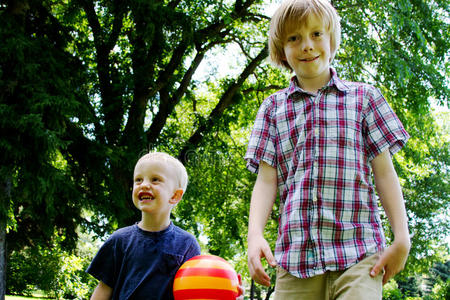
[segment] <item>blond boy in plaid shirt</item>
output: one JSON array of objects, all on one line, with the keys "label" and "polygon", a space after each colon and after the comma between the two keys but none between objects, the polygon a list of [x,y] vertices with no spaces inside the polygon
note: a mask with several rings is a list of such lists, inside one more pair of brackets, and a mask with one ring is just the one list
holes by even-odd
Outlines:
[{"label": "blond boy in plaid shirt", "polygon": [[[327,0],[288,0],[283,3],[273,16],[270,27],[269,45],[272,61],[296,73],[288,87],[273,94],[264,101],[257,114],[245,157],[248,169],[258,174],[251,200],[248,237],[248,263],[251,276],[258,283],[269,286],[271,282],[260,261],[264,257],[272,267],[278,267],[275,288],[275,299],[381,299],[383,284],[404,268],[410,247],[407,218],[399,181],[390,157],[403,147],[409,137],[403,126],[378,89],[368,84],[343,81],[330,65],[340,44],[340,31],[339,16]],[[277,195],[277,189],[280,197],[279,227],[274,256],[262,234]],[[394,233],[394,242],[387,248],[378,209],[378,195]]]}]

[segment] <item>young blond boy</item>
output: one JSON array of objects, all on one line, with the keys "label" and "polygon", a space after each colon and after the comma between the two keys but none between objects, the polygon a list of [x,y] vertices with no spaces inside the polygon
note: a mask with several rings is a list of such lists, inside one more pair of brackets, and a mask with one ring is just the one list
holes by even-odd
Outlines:
[{"label": "young blond boy", "polygon": [[141,221],[134,225],[122,228],[113,233],[100,249],[87,271],[100,281],[94,292],[91,299],[173,299],[172,287],[176,271],[186,260],[200,254],[200,247],[194,236],[174,225],[170,219],[170,213],[173,207],[180,201],[187,186],[188,178],[186,170],[182,163],[173,157],[165,153],[156,152],[147,154],[139,159],[134,170],[134,182],[132,194],[133,203],[142,213]]},{"label": "young blond boy", "polygon": [[[327,0],[286,0],[278,9],[271,20],[269,41],[270,55],[273,61],[295,73],[288,87],[272,95],[264,101],[258,112],[245,157],[248,169],[258,173],[251,200],[248,236],[248,263],[251,276],[258,283],[269,286],[271,282],[260,261],[264,257],[272,267],[278,266],[274,299],[381,299],[382,285],[404,267],[410,247],[407,219],[399,181],[390,157],[403,147],[409,137],[399,120],[377,88],[370,85],[341,80],[330,65],[340,44],[340,27],[338,14]],[[280,196],[279,227],[274,256],[262,233],[277,195],[277,188]],[[394,233],[394,242],[386,248],[375,191],[375,187]]]}]

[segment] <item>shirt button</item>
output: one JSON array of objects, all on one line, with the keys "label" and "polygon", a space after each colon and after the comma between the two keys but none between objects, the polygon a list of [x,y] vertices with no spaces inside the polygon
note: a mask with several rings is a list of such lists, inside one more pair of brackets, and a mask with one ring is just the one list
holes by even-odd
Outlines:
[{"label": "shirt button", "polygon": [[313,202],[317,202],[317,196],[314,196],[313,198]]},{"label": "shirt button", "polygon": [[315,128],[315,136],[319,136],[319,128]]}]

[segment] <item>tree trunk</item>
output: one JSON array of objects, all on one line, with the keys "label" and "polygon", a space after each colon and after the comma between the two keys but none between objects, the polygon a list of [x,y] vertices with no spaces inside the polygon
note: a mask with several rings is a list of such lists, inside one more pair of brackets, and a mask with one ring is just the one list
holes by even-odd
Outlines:
[{"label": "tree trunk", "polygon": [[5,299],[6,289],[6,223],[3,217],[2,217],[0,221],[0,300],[4,300]]},{"label": "tree trunk", "polygon": [[7,248],[6,237],[6,225],[7,213],[9,209],[11,186],[11,181],[5,178],[1,184],[0,197],[0,210],[1,208],[0,217],[0,300],[4,300],[6,292],[6,272],[7,268],[6,259]]},{"label": "tree trunk", "polygon": [[250,296],[250,300],[254,300],[254,294],[255,284],[253,278],[251,281]]},{"label": "tree trunk", "polygon": [[271,286],[268,290],[267,295],[266,293],[266,298],[265,298],[266,300],[270,299],[271,295],[274,291],[274,289],[276,288]]}]

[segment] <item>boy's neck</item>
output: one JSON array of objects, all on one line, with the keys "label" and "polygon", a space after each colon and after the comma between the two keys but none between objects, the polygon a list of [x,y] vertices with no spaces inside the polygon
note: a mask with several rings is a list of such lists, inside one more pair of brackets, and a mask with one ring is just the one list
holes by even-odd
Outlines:
[{"label": "boy's neck", "polygon": [[160,217],[156,216],[154,216],[144,213],[142,213],[142,218],[140,222],[138,224],[139,228],[146,231],[155,232],[161,231],[169,227],[171,221],[169,216]]},{"label": "boy's neck", "polygon": [[299,87],[308,92],[315,94],[321,89],[327,85],[331,78],[331,69],[329,73],[325,76],[320,78],[312,78],[310,79],[302,77],[296,76],[297,83]]}]

